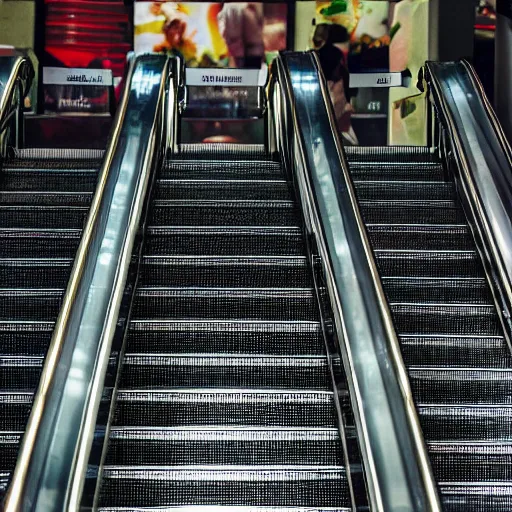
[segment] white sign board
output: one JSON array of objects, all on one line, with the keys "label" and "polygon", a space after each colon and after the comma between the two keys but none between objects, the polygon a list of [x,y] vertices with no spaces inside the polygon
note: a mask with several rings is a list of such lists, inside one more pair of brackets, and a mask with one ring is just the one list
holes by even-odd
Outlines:
[{"label": "white sign board", "polygon": [[265,67],[260,69],[206,68],[187,68],[185,78],[187,86],[206,86],[239,87],[261,87],[265,86],[267,79],[268,69]]},{"label": "white sign board", "polygon": [[350,74],[349,88],[368,88],[381,87],[385,88],[394,87],[399,87],[404,86],[404,79],[401,73],[397,72],[389,73],[383,72],[385,73],[360,73]]},{"label": "white sign board", "polygon": [[108,69],[97,69],[69,68],[45,67],[43,69],[43,83],[49,85],[83,85],[106,86],[113,86],[113,78],[112,71]]}]

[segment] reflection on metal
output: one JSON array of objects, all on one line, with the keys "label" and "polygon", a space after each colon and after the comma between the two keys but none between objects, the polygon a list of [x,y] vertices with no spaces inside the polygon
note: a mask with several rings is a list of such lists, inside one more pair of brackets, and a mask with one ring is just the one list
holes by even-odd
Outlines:
[{"label": "reflection on metal", "polygon": [[446,63],[426,63],[426,80],[430,90],[430,96],[435,105],[451,141],[458,172],[456,178],[465,203],[467,212],[477,239],[480,243],[484,261],[497,302],[497,309],[500,314],[511,349],[512,329],[512,150],[472,66],[466,61]]},{"label": "reflection on metal", "polygon": [[509,141],[512,141],[512,1],[508,0],[502,0],[497,3],[496,29],[495,38],[495,104],[497,114],[502,124]]},{"label": "reflection on metal", "polygon": [[97,188],[75,261],[71,277],[53,336],[4,510],[9,511],[43,510],[47,512],[79,509],[102,389],[108,363],[136,231],[152,168],[162,153],[164,130],[164,94],[169,72],[169,60],[164,55],[140,55],[132,60],[127,79],[127,84],[104,159]]},{"label": "reflection on metal", "polygon": [[440,503],[415,409],[405,367],[401,357],[399,345],[351,183],[345,155],[337,132],[326,86],[319,76],[319,65],[313,53],[284,53],[274,69],[279,85],[284,90],[281,99],[284,105],[274,102],[272,112],[276,121],[278,145],[295,175],[309,237],[317,247],[316,264],[322,265],[328,296],[334,316],[334,328],[348,382],[365,472],[371,511],[440,511]]},{"label": "reflection on metal", "polygon": [[17,149],[21,148],[23,144],[23,117],[24,99],[29,92],[34,75],[34,70],[30,59],[15,50],[5,52],[9,54],[0,57],[0,158],[5,158],[8,145]]}]

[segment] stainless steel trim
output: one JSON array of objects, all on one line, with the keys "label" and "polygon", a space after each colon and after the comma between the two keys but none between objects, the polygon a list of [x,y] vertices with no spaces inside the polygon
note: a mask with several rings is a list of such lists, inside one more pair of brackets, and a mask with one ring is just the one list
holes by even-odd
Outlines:
[{"label": "stainless steel trim", "polygon": [[362,219],[359,212],[344,153],[337,131],[326,85],[319,75],[319,65],[315,54],[283,53],[277,63],[275,80],[286,90],[273,113],[277,122],[287,123],[287,108],[292,116],[288,126],[292,131],[288,141],[282,130],[278,147],[290,146],[284,154],[289,156],[298,185],[309,234],[316,240],[327,284],[327,289],[335,318],[335,329],[339,340],[362,452],[371,509],[375,511],[441,511],[436,488],[399,345]]},{"label": "stainless steel trim", "polygon": [[[0,158],[5,158],[8,144],[12,144],[17,148],[21,148],[23,137],[23,101],[30,88],[34,73],[33,67],[29,58],[14,50],[10,56],[0,57]],[[14,133],[10,133],[13,127],[9,127],[13,117],[15,121]]]},{"label": "stainless steel trim", "polygon": [[102,384],[110,354],[110,349],[135,234],[152,167],[163,142],[164,90],[169,76],[169,60],[163,55],[141,55],[131,60],[127,83],[104,159],[95,195],[75,260],[71,277],[53,335],[17,465],[5,504],[5,511],[30,510],[61,511],[78,509],[95,425],[96,413],[101,397]]}]

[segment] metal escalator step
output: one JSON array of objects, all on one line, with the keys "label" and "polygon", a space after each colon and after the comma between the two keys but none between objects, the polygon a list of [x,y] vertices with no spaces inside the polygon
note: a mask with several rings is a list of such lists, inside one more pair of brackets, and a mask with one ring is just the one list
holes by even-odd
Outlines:
[{"label": "metal escalator step", "polygon": [[437,162],[413,162],[409,163],[397,162],[382,162],[378,161],[372,162],[364,162],[350,161],[350,173],[353,179],[357,181],[370,180],[381,181],[389,181],[393,180],[400,181],[444,181],[445,175],[442,164]]},{"label": "metal escalator step", "polygon": [[346,154],[350,162],[363,162],[367,163],[380,162],[395,162],[404,163],[417,162],[422,163],[430,161],[436,162],[438,159],[434,149],[426,146],[373,146],[369,147],[361,146],[352,146],[350,147],[345,147]]},{"label": "metal escalator step", "polygon": [[432,405],[427,405],[419,403],[417,407],[423,432],[426,440],[430,442],[439,441],[494,441],[507,442],[512,441],[512,405],[482,405],[472,404],[458,405],[454,404]]},{"label": "metal escalator step", "polygon": [[92,165],[90,164],[100,165],[104,155],[105,151],[100,149],[70,148],[23,148],[14,150],[14,161],[9,160],[9,165],[11,162],[23,164],[31,164],[36,166],[47,165],[51,166],[68,165],[73,164],[75,168],[80,168],[81,165]]},{"label": "metal escalator step", "polygon": [[64,258],[69,257],[73,258],[80,242],[82,231],[81,229],[32,229],[0,228],[0,258],[31,258],[35,256],[39,258]]},{"label": "metal escalator step", "polygon": [[425,251],[430,250],[451,250],[455,251],[460,250],[470,250],[475,246],[469,229],[467,225],[419,225],[409,224],[405,225],[383,224],[367,224],[367,231],[373,247],[378,250],[421,250]]},{"label": "metal escalator step", "polygon": [[296,226],[300,226],[300,218],[294,201],[238,201],[176,200],[164,201],[154,201],[149,223],[158,225],[169,226],[181,225],[186,226]]},{"label": "metal escalator step", "polygon": [[51,339],[54,327],[54,322],[28,321],[0,321],[0,346],[4,355],[44,356],[46,352]]},{"label": "metal escalator step", "polygon": [[0,226],[7,228],[21,228],[25,229],[36,228],[54,228],[61,229],[82,227],[88,214],[89,208],[80,206],[50,206],[0,205]]},{"label": "metal escalator step", "polygon": [[130,352],[175,353],[188,353],[192,351],[199,353],[211,352],[233,354],[305,355],[314,355],[325,354],[325,347],[320,323],[308,321],[293,322],[196,320],[131,320],[129,327],[127,347]]},{"label": "metal escalator step", "polygon": [[60,191],[56,192],[36,191],[0,191],[0,204],[5,205],[24,205],[53,206],[61,205],[70,206],[89,206],[92,200],[93,192],[64,192]]},{"label": "metal escalator step", "polygon": [[33,392],[0,391],[0,431],[24,431],[31,410],[33,399]]},{"label": "metal escalator step", "polygon": [[441,251],[433,250],[429,251],[413,250],[375,250],[375,255],[380,273],[384,276],[431,277],[466,277],[470,278],[485,277],[480,259],[476,251]]},{"label": "metal escalator step", "polygon": [[114,418],[114,425],[123,426],[141,426],[168,427],[214,425],[305,427],[336,427],[336,416],[332,392],[300,390],[253,390],[232,388],[211,390],[192,389],[152,390],[119,390],[117,398],[117,405]]},{"label": "metal escalator step", "polygon": [[497,482],[457,483],[444,482],[439,485],[443,510],[446,512],[487,512],[492,510],[494,512],[510,512],[512,509],[512,483],[508,482]]},{"label": "metal escalator step", "polygon": [[178,160],[167,160],[159,176],[165,179],[234,179],[238,178],[253,179],[279,179],[284,177],[284,173],[281,166],[278,162],[268,161],[245,161],[229,160],[225,161],[207,160]]},{"label": "metal escalator step", "polygon": [[463,210],[459,207],[455,201],[419,201],[415,200],[385,201],[373,200],[375,201],[361,201],[359,204],[364,221],[369,224],[376,224],[380,223],[391,224],[431,224],[435,225],[458,224],[465,222],[465,216]]},{"label": "metal escalator step", "polygon": [[233,180],[205,179],[201,180],[185,179],[161,179],[156,182],[154,197],[157,200],[225,200],[290,200],[291,193],[288,182],[284,180],[255,180],[243,179]]},{"label": "metal escalator step", "polygon": [[485,442],[481,443],[467,442],[433,442],[427,444],[431,464],[437,480],[441,482],[489,482],[493,481],[498,482],[512,481],[512,443],[493,443]]},{"label": "metal escalator step", "polygon": [[232,505],[225,506],[223,505],[176,505],[178,506],[164,507],[157,506],[155,507],[135,507],[131,506],[123,507],[99,507],[97,512],[351,512],[353,508],[345,507],[305,507],[269,506],[254,506]]},{"label": "metal escalator step", "polygon": [[431,366],[435,365],[448,366],[452,365],[487,368],[512,368],[512,357],[505,339],[501,336],[490,337],[470,335],[466,336],[454,335],[435,336],[431,335],[400,335],[400,341],[403,358],[406,364],[412,366]]},{"label": "metal escalator step", "polygon": [[348,484],[345,470],[341,467],[293,466],[247,467],[228,466],[224,468],[206,469],[202,467],[137,466],[133,467],[105,466],[103,476],[103,484],[100,496],[100,505],[108,505],[111,501],[122,506],[142,506],[198,504],[211,505],[236,505],[241,504],[267,506],[349,506]]},{"label": "metal escalator step", "polygon": [[323,356],[269,356],[263,355],[209,354],[138,354],[130,353],[125,355],[121,375],[120,386],[125,389],[152,389],[176,387],[221,388],[233,387],[238,388],[257,388],[330,389],[330,375],[327,358]]},{"label": "metal escalator step", "polygon": [[8,391],[30,391],[37,388],[44,362],[44,356],[10,356],[0,355],[0,389]]},{"label": "metal escalator step", "polygon": [[204,286],[244,287],[257,285],[259,287],[308,287],[312,285],[308,265],[305,257],[252,257],[172,256],[143,256],[139,279],[139,285],[148,286]]},{"label": "metal escalator step", "polygon": [[423,404],[451,404],[512,404],[512,369],[459,368],[454,360],[455,367],[444,368],[440,367],[408,367],[409,379],[415,400]]},{"label": "metal escalator step", "polygon": [[198,318],[272,320],[318,320],[315,292],[309,288],[276,289],[240,288],[161,288],[140,287],[136,292],[134,301],[133,318],[145,318],[149,314],[152,318],[183,319]]},{"label": "metal escalator step", "polygon": [[12,288],[6,289],[0,289],[0,320],[52,320],[57,317],[62,299],[64,295],[64,289],[20,289]]},{"label": "metal escalator step", "polygon": [[367,180],[365,181],[355,181],[354,183],[358,200],[362,201],[375,200],[412,200],[410,199],[425,201],[454,200],[456,196],[454,184],[450,182],[438,181],[373,181]]},{"label": "metal escalator step", "polygon": [[224,465],[310,465],[339,466],[343,465],[341,442],[338,429],[286,428],[218,427],[201,427],[157,429],[152,428],[140,429],[128,429],[116,427],[110,431],[107,465],[184,465],[195,464],[219,466]]},{"label": "metal escalator step", "polygon": [[485,278],[442,278],[420,277],[383,277],[382,281],[387,297],[390,302],[418,302],[453,303],[490,304],[493,299]]},{"label": "metal escalator step", "polygon": [[301,228],[297,227],[263,226],[255,227],[236,227],[231,226],[221,227],[186,227],[182,226],[162,227],[149,226],[146,235],[145,249],[147,254],[164,255],[199,254],[206,256],[212,255],[237,256],[303,256],[305,251]]},{"label": "metal escalator step", "polygon": [[28,167],[22,168],[9,168],[4,167],[2,170],[2,175],[0,179],[0,190],[4,191],[39,191],[43,190],[47,192],[90,192],[94,190],[96,185],[98,175],[97,168],[91,167],[92,168],[77,170],[76,168],[62,169],[57,168],[40,170]]},{"label": "metal escalator step", "polygon": [[247,160],[263,160],[268,159],[264,144],[245,144],[213,143],[208,144],[198,143],[186,143],[180,145],[177,158],[182,159],[192,159],[194,160],[204,158],[212,159]]},{"label": "metal escalator step", "polygon": [[0,431],[0,473],[2,473],[6,470],[11,472],[16,463],[19,449],[23,432],[17,431],[12,432],[6,431]]},{"label": "metal escalator step", "polygon": [[483,305],[465,304],[430,304],[408,303],[389,303],[397,332],[401,334],[456,334],[469,335],[473,334],[493,336],[501,334],[501,326],[495,310],[494,304]]},{"label": "metal escalator step", "polygon": [[9,471],[4,470],[0,468],[0,499],[2,499],[7,491],[8,486],[10,482],[10,478],[11,474]]},{"label": "metal escalator step", "polygon": [[0,281],[4,287],[16,287],[21,288],[28,287],[32,288],[37,287],[60,287],[65,288],[67,285],[73,262],[72,258],[0,258]]}]

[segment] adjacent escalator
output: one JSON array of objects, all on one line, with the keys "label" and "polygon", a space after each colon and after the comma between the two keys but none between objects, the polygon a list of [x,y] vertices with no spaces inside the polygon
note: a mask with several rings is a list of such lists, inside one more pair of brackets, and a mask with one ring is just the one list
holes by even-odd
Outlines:
[{"label": "adjacent escalator", "polygon": [[362,213],[397,331],[434,473],[438,483],[444,510],[450,512],[503,512],[512,510],[512,358],[502,330],[486,275],[453,181],[443,164],[429,148],[377,148],[347,148],[351,174]]},{"label": "adjacent escalator", "polygon": [[0,501],[7,490],[16,462],[20,445],[28,419],[56,319],[58,315],[93,194],[103,151],[75,150],[27,150],[17,151],[14,157],[3,162],[0,169]]},{"label": "adjacent escalator", "polygon": [[218,510],[270,510],[295,511],[352,511],[349,485],[317,300],[305,251],[299,206],[293,197],[293,189],[280,163],[267,158],[263,146],[185,145],[162,168],[153,187],[140,268],[129,325],[98,503],[102,510],[174,507],[178,510]]}]

